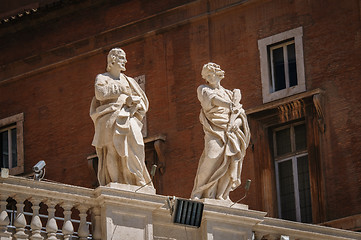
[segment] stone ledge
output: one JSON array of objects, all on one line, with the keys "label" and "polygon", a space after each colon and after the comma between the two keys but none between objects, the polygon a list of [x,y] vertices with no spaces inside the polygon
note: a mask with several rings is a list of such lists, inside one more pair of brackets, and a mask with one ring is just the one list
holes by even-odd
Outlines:
[{"label": "stone ledge", "polygon": [[111,188],[125,191],[143,193],[156,195],[156,189],[153,187],[148,185],[140,186],[126,184],[116,183],[112,182],[105,186]]},{"label": "stone ledge", "polygon": [[235,205],[231,200],[226,200],[208,199],[199,199],[201,200],[196,200],[201,202],[205,203],[204,204],[220,206],[226,207],[230,207],[235,209],[239,209],[248,210],[248,205],[236,203]]}]

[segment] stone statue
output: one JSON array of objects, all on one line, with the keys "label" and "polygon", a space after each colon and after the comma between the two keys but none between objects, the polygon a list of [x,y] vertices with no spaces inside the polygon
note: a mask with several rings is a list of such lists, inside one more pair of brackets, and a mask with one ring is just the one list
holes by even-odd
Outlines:
[{"label": "stone statue", "polygon": [[200,159],[192,193],[190,198],[195,199],[207,198],[230,201],[229,197],[229,193],[238,187],[241,183],[241,174],[243,159],[250,140],[250,132],[245,112],[240,103],[241,97],[241,93],[239,89],[235,89],[231,91],[224,88],[220,85],[220,81],[224,78],[224,72],[216,63],[208,63],[203,66],[202,73],[202,78],[205,79],[207,84],[198,86],[197,95],[202,107],[200,114],[200,121],[203,126],[204,133],[205,147]]},{"label": "stone statue", "polygon": [[148,100],[144,92],[133,78],[129,77],[122,73],[126,70],[125,65],[127,62],[125,52],[119,48],[114,48],[109,53],[107,59],[107,72],[102,74],[97,75],[95,82],[95,96],[92,101],[90,111],[90,115],[94,123],[95,129],[95,133],[92,144],[96,149],[97,155],[99,160],[98,167],[98,179],[101,186],[106,185],[111,182],[141,186],[149,183],[151,179],[145,165],[145,155],[143,137],[141,132],[142,128],[142,120],[148,109]]}]

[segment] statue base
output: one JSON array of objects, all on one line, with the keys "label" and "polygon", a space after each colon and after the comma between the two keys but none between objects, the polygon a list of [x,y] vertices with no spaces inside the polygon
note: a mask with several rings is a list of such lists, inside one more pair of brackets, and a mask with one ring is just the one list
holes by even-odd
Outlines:
[{"label": "statue base", "polygon": [[155,195],[156,193],[156,189],[152,186],[147,185],[143,186],[132,185],[128,184],[124,184],[112,182],[112,183],[107,184],[105,187],[114,188],[112,189],[117,189],[125,191],[141,193],[151,194]]},{"label": "statue base", "polygon": [[247,210],[249,209],[248,205],[238,203],[234,204],[235,203],[230,200],[221,200],[215,199],[206,198],[202,199],[196,200],[202,202],[205,204],[217,205],[218,206],[231,207],[235,209],[242,209]]}]

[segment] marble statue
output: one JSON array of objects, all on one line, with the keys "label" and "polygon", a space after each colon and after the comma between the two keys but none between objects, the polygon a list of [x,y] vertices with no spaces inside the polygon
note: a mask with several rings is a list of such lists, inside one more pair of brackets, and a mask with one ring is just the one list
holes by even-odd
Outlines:
[{"label": "marble statue", "polygon": [[142,120],[148,109],[148,100],[144,92],[133,78],[126,76],[123,72],[126,70],[125,65],[127,62],[125,52],[119,48],[114,48],[109,53],[107,59],[107,72],[97,75],[95,82],[95,96],[92,101],[90,111],[90,115],[94,123],[95,128],[95,132],[92,144],[96,149],[97,155],[99,160],[98,167],[98,179],[101,186],[106,185],[113,182],[141,186],[151,182],[150,176],[146,168],[145,161],[145,153],[142,132]]},{"label": "marble statue", "polygon": [[241,93],[239,89],[235,89],[231,91],[224,88],[219,84],[224,77],[224,72],[216,63],[208,63],[203,66],[202,73],[202,78],[206,80],[206,84],[199,86],[197,90],[198,98],[201,104],[200,121],[203,126],[204,133],[205,147],[200,159],[191,197],[193,199],[198,199],[205,198],[230,201],[229,197],[229,193],[238,187],[241,183],[241,174],[243,159],[250,140],[250,132],[245,112],[240,103],[241,97]]}]

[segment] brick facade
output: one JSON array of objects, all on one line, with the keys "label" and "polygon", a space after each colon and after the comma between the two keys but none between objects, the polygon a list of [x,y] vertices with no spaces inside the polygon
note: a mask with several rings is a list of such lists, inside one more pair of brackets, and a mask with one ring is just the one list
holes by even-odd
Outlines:
[{"label": "brick facade", "polygon": [[[307,92],[318,88],[324,90],[324,112],[325,132],[319,135],[320,179],[325,200],[321,205],[323,216],[318,221],[327,221],[361,213],[361,158],[361,120],[361,96],[358,84],[361,74],[361,34],[360,1],[288,1],[284,0],[216,1],[171,1],[125,1],[117,2],[104,0],[100,1],[69,1],[62,3],[40,4],[36,13],[0,24],[0,119],[24,112],[24,131],[25,173],[30,173],[33,165],[43,158],[47,163],[46,178],[60,182],[94,188],[95,176],[87,167],[87,157],[95,152],[91,142],[94,132],[93,124],[89,116],[89,106],[94,93],[93,85],[96,74],[104,72],[107,52],[113,47],[122,47],[127,54],[127,75],[134,77],[146,75],[146,93],[150,102],[150,108],[147,114],[148,136],[166,134],[165,149],[166,168],[163,175],[158,173],[158,180],[162,195],[190,196],[199,158],[203,150],[203,131],[198,119],[200,105],[196,96],[197,86],[203,83],[200,73],[202,65],[210,61],[218,63],[227,74],[221,85],[229,89],[238,88],[242,90],[242,103],[246,110],[262,106],[262,85],[260,73],[260,58],[257,43],[260,39],[303,26],[303,49]],[[260,151],[263,145],[252,142],[245,157],[242,180],[252,179],[251,191],[243,203],[256,210],[269,210],[271,216],[278,216],[273,210],[265,209],[259,164],[254,151]],[[244,192],[242,187],[230,194],[233,201],[241,198]]]}]

